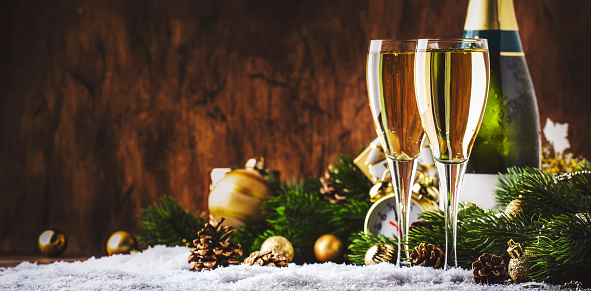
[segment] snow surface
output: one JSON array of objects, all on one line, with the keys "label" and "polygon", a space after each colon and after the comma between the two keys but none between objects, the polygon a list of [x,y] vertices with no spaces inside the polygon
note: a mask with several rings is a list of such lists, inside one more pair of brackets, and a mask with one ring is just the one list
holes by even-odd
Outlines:
[{"label": "snow surface", "polygon": [[128,255],[118,255],[76,262],[57,262],[47,265],[24,262],[13,268],[0,268],[0,290],[169,290],[455,290],[532,290],[559,290],[558,286],[536,283],[485,286],[473,283],[470,270],[456,269],[445,271],[422,267],[398,268],[391,264],[382,264],[370,266],[357,266],[331,263],[300,265],[291,264],[286,268],[282,268],[241,265],[200,272],[188,271],[190,266],[187,260],[190,250],[185,247],[156,246],[139,253]]}]

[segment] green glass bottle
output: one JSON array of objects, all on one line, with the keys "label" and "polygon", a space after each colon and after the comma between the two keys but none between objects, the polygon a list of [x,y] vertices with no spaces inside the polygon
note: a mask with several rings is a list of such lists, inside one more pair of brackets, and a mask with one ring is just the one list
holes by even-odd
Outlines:
[{"label": "green glass bottle", "polygon": [[505,173],[508,167],[519,166],[540,167],[541,149],[539,114],[534,90],[522,47],[512,0],[470,0],[463,34],[465,38],[487,38],[490,54],[490,84],[486,108],[481,127],[472,150],[463,183],[462,200],[475,203],[485,208],[499,208],[493,190],[496,186],[499,173]]},{"label": "green glass bottle", "polygon": [[515,166],[539,167],[541,154],[540,139],[540,127],[538,109],[534,90],[522,47],[512,0],[471,0],[469,3],[467,17],[464,29],[464,38],[487,38],[490,52],[490,85],[486,109],[481,127],[473,148],[466,173],[496,174],[506,172],[507,168]]}]

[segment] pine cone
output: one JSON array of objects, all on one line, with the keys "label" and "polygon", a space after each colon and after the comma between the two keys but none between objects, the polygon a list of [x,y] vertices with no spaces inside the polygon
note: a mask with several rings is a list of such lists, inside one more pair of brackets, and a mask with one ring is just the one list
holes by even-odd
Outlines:
[{"label": "pine cone", "polygon": [[213,216],[210,216],[210,220],[198,234],[199,238],[193,241],[195,248],[190,249],[191,253],[188,259],[189,263],[192,263],[190,270],[197,271],[214,269],[220,266],[228,266],[240,263],[234,257],[241,255],[240,244],[227,242],[236,232],[232,226],[221,226],[223,219],[218,223]]},{"label": "pine cone", "polygon": [[439,268],[443,267],[445,257],[445,253],[440,249],[434,245],[422,243],[413,250],[410,256],[412,265],[418,265],[428,267]]},{"label": "pine cone", "polygon": [[325,200],[327,200],[333,204],[346,199],[346,196],[340,195],[334,186],[334,182],[332,181],[331,176],[329,170],[325,170],[324,176],[319,179],[322,185],[320,192]]},{"label": "pine cone", "polygon": [[508,278],[507,268],[502,257],[495,254],[483,253],[479,258],[479,259],[472,264],[472,269],[474,281],[476,283],[496,284],[504,281]]},{"label": "pine cone", "polygon": [[252,266],[255,263],[261,266],[284,267],[288,267],[288,262],[286,258],[270,251],[259,251],[251,253],[249,257],[244,260],[244,264],[248,264]]}]

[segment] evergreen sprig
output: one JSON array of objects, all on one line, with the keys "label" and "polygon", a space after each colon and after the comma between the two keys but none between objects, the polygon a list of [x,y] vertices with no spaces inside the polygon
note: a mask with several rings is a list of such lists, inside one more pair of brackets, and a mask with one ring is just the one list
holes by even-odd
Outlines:
[{"label": "evergreen sprig", "polygon": [[164,244],[170,246],[174,246],[192,244],[193,240],[198,238],[197,231],[203,227],[207,222],[205,218],[190,213],[183,207],[172,196],[164,196],[154,205],[142,210],[140,220],[140,226],[143,230],[142,234],[138,236],[138,240],[145,245],[151,245]]},{"label": "evergreen sprig", "polygon": [[578,213],[584,211],[590,204],[591,184],[589,180],[589,174],[573,174],[573,178],[568,178],[560,179],[538,169],[525,167],[527,168],[510,168],[507,175],[500,177],[498,185],[499,189],[495,191],[497,195],[497,201],[502,205],[506,205],[516,199],[521,200],[521,207],[527,210],[537,210],[542,216],[551,215],[557,213]]},{"label": "evergreen sprig", "polygon": [[363,197],[363,199],[357,200],[348,198],[348,199],[339,203],[330,205],[329,209],[331,217],[329,223],[332,229],[331,233],[341,238],[348,238],[352,232],[363,229],[365,218],[372,204],[369,198],[368,194],[365,195],[368,197]]},{"label": "evergreen sprig", "polygon": [[[457,255],[458,265],[464,268],[470,269],[473,261],[481,254],[486,252],[499,254],[508,260],[508,256],[506,252],[507,241],[511,238],[517,240],[524,237],[520,233],[525,227],[516,227],[505,214],[496,211],[486,210],[477,207],[465,205],[461,205],[458,214],[457,237],[457,247],[456,251]],[[421,213],[419,219],[431,225],[433,229],[421,228],[416,228],[409,231],[409,249],[413,249],[423,242],[433,244],[444,250],[445,244],[444,213],[440,210]],[[491,233],[491,229],[497,227],[494,233]],[[514,224],[523,226],[522,222]]]},{"label": "evergreen sprig", "polygon": [[337,160],[334,164],[328,167],[328,171],[330,172],[332,179],[335,183],[335,187],[338,192],[343,194],[348,198],[346,199],[361,201],[368,201],[368,195],[369,191],[373,185],[371,182],[355,164],[352,157],[345,155],[338,155]]},{"label": "evergreen sprig", "polygon": [[348,199],[333,204],[323,199],[319,191],[322,185],[317,178],[307,179],[297,182],[293,180],[282,184],[272,197],[263,204],[263,213],[266,217],[267,229],[256,238],[253,246],[259,247],[266,238],[277,235],[287,238],[292,244],[294,248],[294,263],[311,263],[316,262],[314,251],[314,245],[317,239],[324,234],[332,234],[338,237],[343,243],[347,243],[347,239],[351,234],[362,230],[365,217],[371,205],[368,194],[372,184],[354,164],[351,156],[339,155],[336,161],[328,169],[335,188],[339,193],[343,193]]},{"label": "evergreen sprig", "polygon": [[554,216],[549,219],[543,219],[542,224],[544,227],[538,232],[534,230],[529,234],[533,237],[539,237],[538,241],[527,248],[533,255],[530,259],[533,264],[531,275],[535,280],[560,284],[574,280],[581,281],[584,286],[591,286],[591,277],[589,273],[591,269],[591,217],[588,212],[585,214],[563,214]]},{"label": "evergreen sprig", "polygon": [[314,262],[313,246],[317,238],[323,234],[332,232],[332,229],[328,221],[332,218],[328,207],[330,203],[322,199],[318,192],[321,186],[319,181],[311,179],[298,182],[292,181],[286,184],[272,197],[267,200],[263,205],[263,214],[265,215],[269,228],[261,235],[259,240],[263,240],[271,236],[282,236],[288,239],[294,247],[294,262],[299,263],[310,262]]},{"label": "evergreen sprig", "polygon": [[[496,192],[500,203],[505,204],[512,199],[519,199],[524,212],[517,215],[509,215],[498,211],[484,210],[473,207],[462,207],[458,214],[458,229],[457,248],[458,264],[464,268],[470,268],[470,264],[484,252],[500,254],[508,263],[507,240],[512,239],[520,243],[532,256],[531,260],[535,264],[530,275],[533,280],[557,284],[573,280],[580,281],[588,287],[591,283],[588,273],[591,267],[591,175],[586,165],[581,171],[565,176],[552,176],[539,170],[530,168],[510,168],[508,174],[500,179],[499,185],[500,189]],[[420,218],[433,226],[433,230],[423,228],[410,231],[409,237],[414,245],[424,242],[444,246],[443,225],[443,213],[439,211],[423,213]]]}]

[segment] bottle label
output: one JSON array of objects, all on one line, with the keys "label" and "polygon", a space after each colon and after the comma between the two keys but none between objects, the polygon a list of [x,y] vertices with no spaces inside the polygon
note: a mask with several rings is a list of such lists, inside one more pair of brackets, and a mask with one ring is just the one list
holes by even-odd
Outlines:
[{"label": "bottle label", "polygon": [[518,31],[498,30],[464,30],[464,38],[487,38],[489,47],[489,52],[494,53],[499,53],[504,56],[524,56],[523,50]]}]

